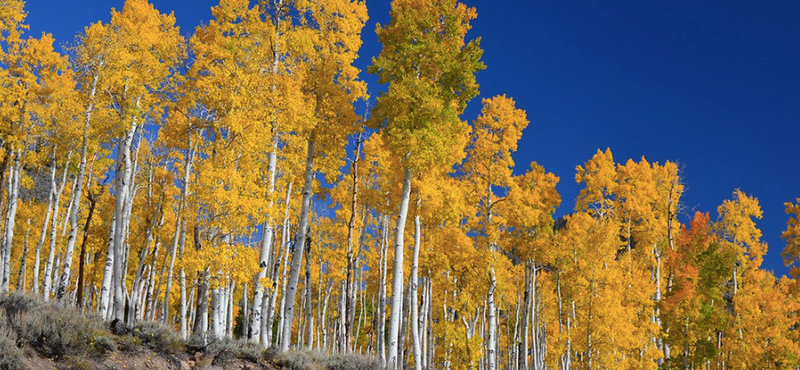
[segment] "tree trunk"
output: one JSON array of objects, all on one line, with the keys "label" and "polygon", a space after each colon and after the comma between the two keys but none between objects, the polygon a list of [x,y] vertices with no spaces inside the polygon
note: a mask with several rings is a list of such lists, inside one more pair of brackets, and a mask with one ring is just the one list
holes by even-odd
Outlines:
[{"label": "tree trunk", "polygon": [[289,236],[289,231],[290,227],[288,218],[284,222],[284,241],[285,245],[284,250],[282,266],[282,275],[281,279],[282,283],[281,288],[281,297],[277,331],[276,335],[277,339],[276,340],[279,348],[282,338],[282,331],[284,323],[284,317],[283,312],[285,311],[286,299],[286,288],[288,283],[289,267],[289,253],[292,248],[290,244],[291,240]]},{"label": "tree trunk", "polygon": [[284,293],[286,297],[284,312],[281,344],[279,348],[283,351],[287,351],[290,345],[291,339],[295,300],[296,293],[302,261],[303,249],[305,242],[308,225],[312,192],[314,147],[314,139],[313,136],[308,140],[308,149],[306,167],[304,177],[304,186],[302,203],[297,237],[297,241],[293,255],[291,269],[288,282],[287,287]]},{"label": "tree trunk", "polygon": [[100,312],[104,319],[110,320],[112,315],[113,295],[112,279],[114,262],[114,253],[113,242],[116,228],[113,226],[116,222],[116,215],[112,214],[111,225],[112,225],[109,230],[109,241],[105,261],[101,292],[99,308]]},{"label": "tree trunk", "polygon": [[[113,248],[114,254],[112,280],[114,292],[114,303],[113,318],[120,321],[125,322],[125,304],[126,292],[124,267],[126,263],[124,253],[125,234],[129,221],[125,211],[128,200],[131,180],[133,175],[133,168],[131,156],[131,148],[137,129],[137,117],[131,117],[131,125],[119,140],[117,151],[115,178],[115,187],[116,193],[114,211],[116,221],[112,226],[114,230]],[[123,117],[128,118],[128,113],[123,111]]]},{"label": "tree trunk", "polygon": [[[259,270],[254,283],[255,287],[253,299],[253,308],[262,307],[262,302],[265,290],[261,283],[266,277],[272,251],[272,247],[274,235],[274,227],[270,211],[268,211],[266,220],[263,225],[263,231],[259,261]],[[268,169],[269,183],[267,197],[271,199],[268,208],[271,211],[273,205],[272,198],[272,194],[275,188],[277,153],[278,149],[278,139],[276,136],[273,141],[272,150],[269,155]],[[260,309],[253,309],[250,324],[250,340],[255,343],[259,342],[261,338],[260,331],[261,327],[262,313]]]},{"label": "tree trunk", "polygon": [[208,267],[200,275],[198,280],[197,297],[197,303],[193,328],[193,336],[197,337],[202,345],[207,345],[208,315],[208,296],[209,278]]},{"label": "tree trunk", "polygon": [[180,337],[185,340],[188,339],[188,324],[186,319],[187,309],[186,305],[187,301],[186,296],[186,276],[182,261],[185,247],[186,226],[185,215],[183,215],[185,204],[188,194],[193,162],[196,152],[196,147],[198,143],[193,141],[191,133],[188,134],[188,151],[185,157],[183,184],[181,191],[176,218],[176,228],[173,239],[169,269],[167,273],[166,288],[164,295],[164,307],[162,317],[165,323],[169,320],[169,308],[170,304],[169,297],[170,295],[176,257],[180,251],[181,266],[179,275],[180,293],[180,323],[179,327],[180,333]]},{"label": "tree trunk", "polygon": [[226,287],[226,308],[225,306],[226,314],[226,322],[225,335],[227,339],[233,339],[233,323],[234,319],[233,315],[234,305],[233,299],[235,291],[235,280],[231,279],[228,287]]},{"label": "tree trunk", "polygon": [[[61,193],[62,195],[66,182],[67,174],[67,170],[69,162],[69,155],[62,176],[61,183],[58,188],[58,190],[54,195],[53,211],[50,234],[50,248],[47,262],[45,266],[44,275],[43,296],[45,301],[49,300],[50,291],[52,286],[52,273],[54,265],[54,261],[56,248],[57,225],[60,201]],[[55,182],[51,182],[51,188],[55,190]]]},{"label": "tree trunk", "polygon": [[487,352],[486,357],[488,370],[497,370],[497,354],[496,350],[497,344],[497,317],[495,313],[495,300],[494,295],[497,284],[497,280],[495,277],[494,266],[489,267],[489,293],[487,299],[488,307],[487,309],[489,317],[486,330],[486,340]]},{"label": "tree trunk", "polygon": [[27,283],[26,279],[27,275],[27,258],[29,246],[29,237],[31,225],[31,219],[28,217],[27,222],[26,229],[23,240],[23,249],[22,253],[20,257],[21,261],[19,270],[18,271],[16,290],[20,292],[26,292],[27,288]]},{"label": "tree trunk", "polygon": [[[262,342],[268,347],[273,345],[273,332],[274,316],[277,299],[279,278],[281,267],[288,256],[289,242],[289,230],[290,202],[293,183],[289,182],[286,192],[285,203],[285,212],[280,245],[271,260],[271,264],[272,268],[271,277],[272,286],[267,304],[262,304],[262,307],[266,307],[266,312],[262,312],[262,317],[266,317],[267,322],[262,322]],[[283,306],[281,306],[281,315],[283,311]],[[285,284],[282,287],[285,292]]]},{"label": "tree trunk", "polygon": [[42,228],[39,241],[36,248],[33,273],[33,294],[38,297],[39,293],[39,275],[41,255],[41,251],[45,241],[54,203],[55,194],[56,190],[55,191],[56,166],[55,153],[51,164],[50,179],[50,184],[51,188],[48,197],[48,206],[45,217],[43,221]]},{"label": "tree trunk", "polygon": [[[170,257],[169,262],[169,266],[167,270],[167,275],[165,281],[165,291],[162,306],[162,315],[161,320],[163,323],[167,323],[169,319],[169,313],[170,303],[169,299],[173,278],[174,267],[178,252],[179,239],[180,237],[182,228],[185,227],[182,220],[180,210],[176,210],[176,224],[171,245],[169,252],[165,254],[165,259],[163,269],[166,265],[168,255]],[[181,332],[181,338],[184,339],[183,332]],[[160,292],[160,282],[157,290]]]},{"label": "tree trunk", "polygon": [[421,199],[417,193],[417,213],[414,218],[414,224],[415,228],[413,256],[410,276],[409,280],[411,319],[412,342],[414,361],[414,370],[422,370],[422,357],[419,322],[419,313],[417,287],[418,287],[418,276],[419,256],[421,240],[421,222],[419,214]]},{"label": "tree trunk", "polygon": [[[89,211],[84,225],[83,236],[80,248],[78,283],[77,300],[79,305],[82,305],[84,294],[84,277],[85,271],[86,249],[86,245],[89,234],[89,228],[92,220],[96,205],[96,202],[90,190],[88,193],[89,205]],[[91,176],[90,174],[89,187],[91,184]]]},{"label": "tree trunk", "polygon": [[18,204],[22,163],[22,150],[18,149],[14,155],[13,164],[11,169],[12,173],[9,179],[8,198],[8,203],[5,224],[5,229],[2,248],[2,266],[0,266],[0,270],[2,277],[2,282],[0,285],[0,291],[4,292],[8,291],[10,280],[10,262],[15,223]]},{"label": "tree trunk", "polygon": [[221,294],[222,296],[221,288],[211,289],[211,313],[212,333],[214,337],[214,340],[219,340],[224,336],[222,318],[222,301]]},{"label": "tree trunk", "polygon": [[399,336],[400,322],[402,318],[403,282],[403,259],[404,245],[403,241],[405,225],[408,211],[412,174],[411,169],[405,168],[401,200],[395,234],[395,248],[393,278],[392,289],[392,295],[388,344],[387,363],[390,369],[398,369],[401,361],[398,357]]},{"label": "tree trunk", "polygon": [[377,315],[376,319],[377,335],[376,351],[378,352],[378,356],[381,360],[382,365],[386,366],[387,362],[385,335],[386,303],[386,287],[388,271],[387,269],[388,259],[388,240],[389,236],[388,223],[388,215],[382,217],[381,224],[382,232],[380,256],[378,299]]},{"label": "tree trunk", "polygon": [[351,168],[352,178],[352,184],[351,213],[348,225],[348,234],[346,284],[347,289],[346,296],[346,310],[347,316],[345,322],[345,343],[346,351],[351,350],[352,332],[352,325],[354,320],[355,304],[354,284],[355,262],[354,258],[355,240],[355,232],[358,201],[358,166],[360,159],[362,133],[358,134],[355,155]]},{"label": "tree trunk", "polygon": [[312,303],[311,273],[311,247],[312,241],[310,237],[307,237],[305,243],[305,256],[306,260],[305,271],[305,276],[306,302],[305,312],[306,316],[306,341],[305,348],[308,350],[312,349],[313,343],[313,326]]},{"label": "tree trunk", "polygon": [[84,114],[84,125],[82,137],[81,156],[78,174],[75,185],[74,204],[69,215],[69,221],[70,231],[68,239],[64,264],[56,295],[59,300],[63,297],[69,282],[71,262],[78,230],[78,218],[80,211],[80,199],[83,189],[83,181],[86,175],[86,167],[88,147],[88,138],[92,112],[94,108],[94,99],[99,75],[94,75],[89,97],[89,103]]}]

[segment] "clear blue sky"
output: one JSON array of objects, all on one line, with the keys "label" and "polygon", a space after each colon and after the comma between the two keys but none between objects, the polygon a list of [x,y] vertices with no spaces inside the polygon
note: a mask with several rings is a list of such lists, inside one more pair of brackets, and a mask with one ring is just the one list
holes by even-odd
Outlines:
[{"label": "clear blue sky", "polygon": [[[533,159],[562,178],[558,188],[564,200],[558,215],[571,211],[579,188],[574,182],[575,167],[589,159],[597,149],[611,148],[618,163],[644,156],[651,161],[676,161],[681,164],[687,189],[682,201],[690,214],[696,210],[716,214],[716,207],[737,188],[760,199],[765,218],[758,222],[770,247],[764,266],[780,275],[786,273],[779,254],[785,244],[779,236],[786,223],[782,204],[800,195],[800,1],[698,1],[676,0],[630,1],[510,0],[504,1],[466,0],[467,5],[476,7],[479,15],[469,36],[481,37],[487,69],[478,75],[483,98],[506,93],[528,112],[531,122],[514,157],[519,168],[524,170]],[[59,43],[68,42],[90,22],[108,21],[111,6],[120,10],[124,1],[78,0],[69,1],[31,0],[27,6],[32,34],[52,32]],[[203,0],[186,1],[150,0],[163,12],[174,11],[183,34],[189,36],[196,26],[210,19],[210,8],[217,1]],[[376,21],[385,24],[389,21],[389,0],[367,0],[370,18],[363,37],[365,42],[359,63],[363,70],[380,50],[374,31]],[[478,98],[470,106],[464,118],[471,121],[480,108]],[[372,95],[378,90],[374,77],[363,74]]]}]

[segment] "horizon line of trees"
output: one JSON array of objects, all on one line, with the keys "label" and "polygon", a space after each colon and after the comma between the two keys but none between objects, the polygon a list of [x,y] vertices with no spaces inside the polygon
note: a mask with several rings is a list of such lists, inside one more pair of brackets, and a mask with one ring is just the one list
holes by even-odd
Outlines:
[{"label": "horizon line of trees", "polygon": [[213,19],[185,40],[171,15],[161,13],[146,0],[126,0],[122,10],[111,10],[111,21],[90,24],[65,54],[55,49],[52,35],[26,36],[24,0],[10,0],[0,3],[0,292],[23,292],[64,303],[117,322],[159,321],[176,328],[183,339],[204,343],[223,338],[242,338],[267,347],[373,354],[390,368],[439,369],[797,369],[800,365],[800,199],[787,205],[784,258],[792,276],[777,278],[760,266],[768,249],[755,222],[763,216],[758,200],[737,189],[717,210],[717,218],[698,212],[681,225],[683,184],[676,163],[616,162],[607,148],[576,168],[575,181],[584,185],[569,216],[553,219],[561,198],[555,187],[560,179],[535,162],[517,176],[512,154],[529,122],[525,112],[507,95],[483,98],[481,114],[470,123],[462,119],[467,103],[479,95],[475,74],[484,68],[479,38],[466,38],[477,11],[455,0],[392,0],[391,22],[376,29],[382,48],[367,70],[387,87],[362,116],[355,108],[369,99],[355,64],[368,14],[364,0],[221,0],[212,10]]}]

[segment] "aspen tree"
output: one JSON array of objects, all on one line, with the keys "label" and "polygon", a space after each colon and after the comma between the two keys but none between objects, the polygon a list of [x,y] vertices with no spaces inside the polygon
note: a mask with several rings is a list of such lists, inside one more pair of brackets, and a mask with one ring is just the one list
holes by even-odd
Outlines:
[{"label": "aspen tree", "polygon": [[99,71],[102,78],[99,84],[113,101],[109,103],[116,114],[113,122],[119,124],[112,131],[117,143],[117,153],[115,177],[115,198],[113,232],[113,241],[108,245],[114,256],[112,280],[114,303],[113,319],[125,321],[124,312],[126,290],[123,267],[127,265],[127,255],[124,255],[125,233],[130,223],[125,204],[131,204],[131,183],[134,173],[132,151],[135,139],[147,120],[158,115],[159,98],[156,93],[173,73],[173,69],[184,56],[183,41],[175,24],[175,16],[161,14],[145,0],[127,0],[121,11],[112,10],[110,24],[97,24],[87,29],[86,43],[104,45],[94,50],[106,52]]},{"label": "aspen tree", "polygon": [[307,139],[307,154],[298,231],[295,252],[292,256],[291,268],[285,293],[286,303],[283,313],[283,326],[281,330],[281,350],[288,350],[291,340],[296,291],[299,278],[306,235],[308,227],[313,178],[316,171],[314,161],[317,156],[327,160],[317,165],[326,172],[339,167],[346,136],[355,130],[355,123],[360,119],[355,115],[353,103],[365,96],[366,85],[357,79],[359,70],[353,65],[361,44],[360,34],[367,17],[364,2],[347,0],[330,1],[311,1],[299,5],[299,10],[309,17],[302,21],[318,26],[307,32],[298,32],[296,41],[302,46],[305,37],[312,37],[306,41],[312,50],[300,50],[306,61],[303,67],[308,68],[304,88],[313,104],[314,116],[301,131]]},{"label": "aspen tree", "polygon": [[465,43],[466,32],[471,28],[469,22],[477,16],[475,10],[453,0],[433,1],[407,0],[394,0],[392,4],[390,25],[384,26],[378,25],[376,30],[383,48],[370,67],[369,72],[378,75],[380,83],[389,84],[388,91],[379,95],[371,118],[374,126],[381,127],[387,144],[393,154],[403,159],[404,172],[401,198],[395,231],[394,250],[393,291],[388,342],[388,363],[391,368],[399,368],[398,347],[403,291],[403,240],[411,188],[412,173],[439,167],[447,167],[463,159],[463,148],[456,145],[463,142],[468,126],[458,118],[467,104],[478,92],[474,73],[484,68],[480,59],[482,52],[477,39]]},{"label": "aspen tree", "polygon": [[476,205],[476,213],[470,221],[472,230],[478,235],[477,245],[489,251],[490,261],[487,273],[489,282],[486,297],[488,321],[486,329],[487,365],[488,370],[497,370],[498,362],[496,351],[498,330],[497,325],[495,294],[497,287],[496,261],[505,257],[503,253],[498,253],[500,236],[506,227],[504,215],[496,209],[497,204],[503,200],[503,194],[496,194],[497,189],[507,190],[512,180],[512,171],[514,163],[510,153],[516,150],[518,141],[529,122],[524,111],[516,108],[514,100],[503,96],[499,96],[484,100],[481,114],[474,122],[474,127],[467,150],[468,156],[462,168],[464,180],[468,185],[472,202]]}]

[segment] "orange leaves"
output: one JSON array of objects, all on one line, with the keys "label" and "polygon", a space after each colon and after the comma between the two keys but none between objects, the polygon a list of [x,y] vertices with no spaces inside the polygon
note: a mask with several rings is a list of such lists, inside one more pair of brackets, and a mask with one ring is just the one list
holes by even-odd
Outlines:
[{"label": "orange leaves", "polygon": [[796,279],[800,274],[800,198],[798,198],[795,203],[787,202],[784,204],[785,208],[785,213],[789,215],[786,230],[782,233],[781,237],[786,240],[786,246],[781,254],[784,259],[785,264],[790,267],[790,274]]}]

